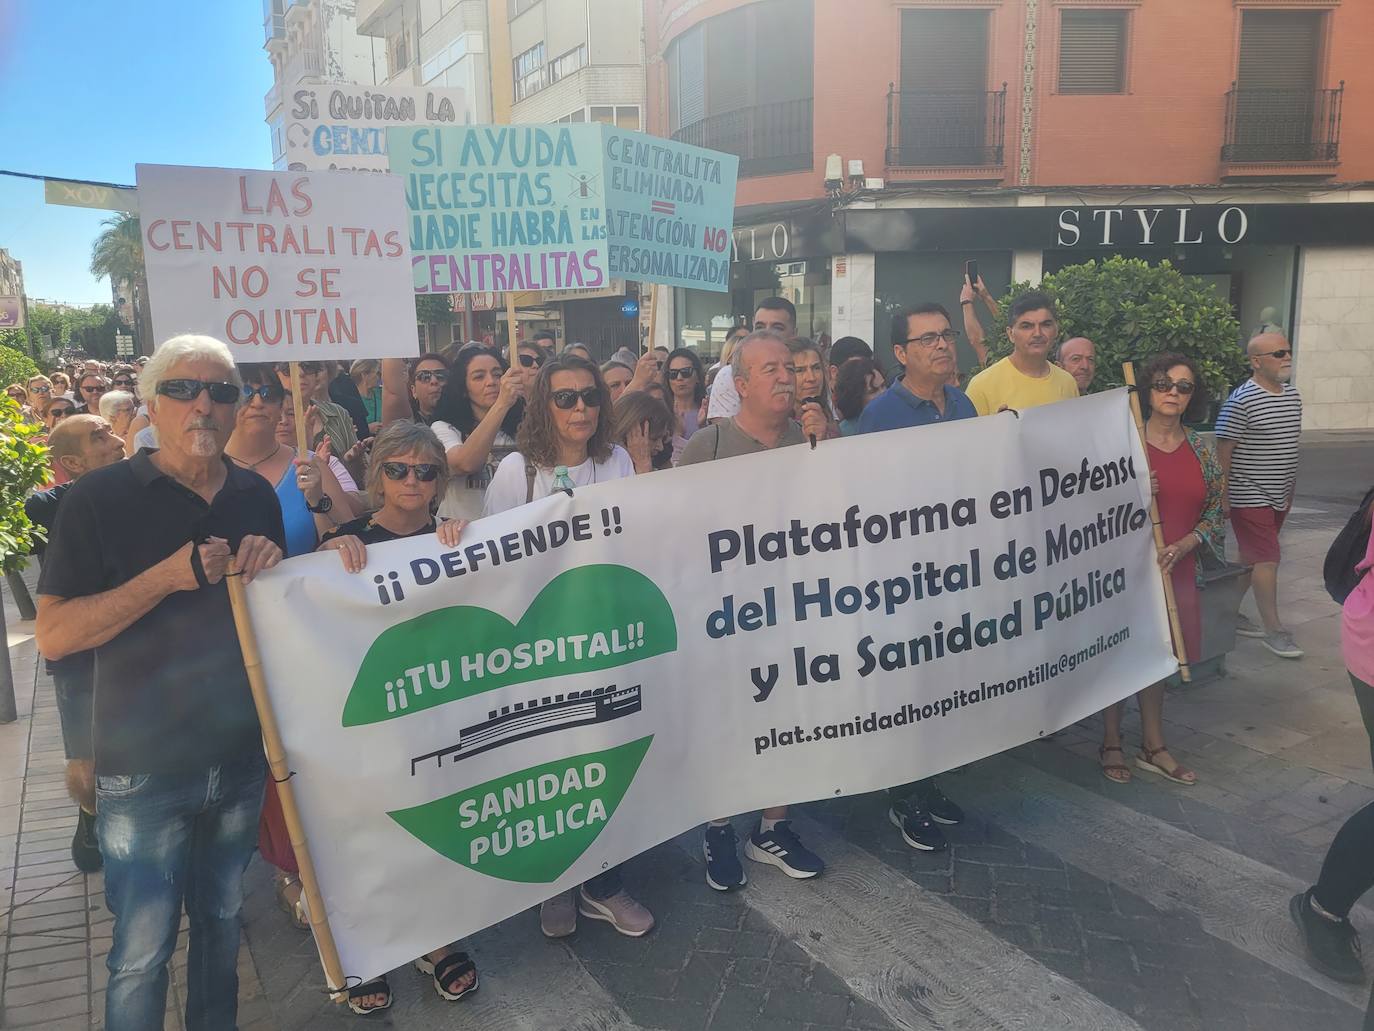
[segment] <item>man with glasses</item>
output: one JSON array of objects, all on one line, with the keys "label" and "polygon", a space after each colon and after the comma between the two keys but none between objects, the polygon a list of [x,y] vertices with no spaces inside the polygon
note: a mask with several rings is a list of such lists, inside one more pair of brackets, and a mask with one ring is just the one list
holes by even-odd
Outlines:
[{"label": "man with glasses", "polygon": [[76,382],[78,399],[77,414],[88,414],[99,415],[99,399],[109,388],[108,383],[99,372],[87,372],[82,374]]},{"label": "man with glasses", "polygon": [[978,373],[968,384],[967,393],[979,415],[991,415],[1008,408],[1016,411],[1078,397],[1078,388],[1071,374],[1049,362],[1049,353],[1059,334],[1059,326],[1053,301],[1043,292],[1032,291],[1016,299],[1010,307],[1007,333],[1013,347],[1012,353]]},{"label": "man with glasses", "polygon": [[1294,500],[1302,413],[1302,399],[1292,383],[1292,348],[1282,333],[1264,332],[1250,340],[1247,350],[1253,376],[1233,391],[1220,410],[1216,424],[1218,456],[1228,486],[1221,503],[1234,528],[1241,561],[1253,567],[1242,580],[1242,595],[1252,585],[1262,627],[1240,615],[1236,633],[1258,639],[1275,655],[1296,660],[1305,654],[1282,624],[1278,610],[1277,571],[1280,560],[1279,533]]},{"label": "man with glasses", "polygon": [[144,388],[161,447],[84,475],[62,500],[39,581],[36,639],[43,656],[56,661],[93,648],[96,656],[93,726],[99,842],[103,856],[105,899],[114,916],[104,1026],[110,1031],[161,1027],[165,1015],[168,975],[183,907],[191,919],[186,1026],[234,1027],[237,1007],[237,960],[241,931],[242,875],[255,848],[266,773],[259,728],[224,580],[234,558],[245,583],[280,560],[284,539],[281,509],[272,487],[258,474],[237,467],[223,456],[241,397],[239,379],[227,346],[206,336],[177,336],[164,343],[144,371]]},{"label": "man with glasses", "polygon": [[114,374],[111,382],[113,389],[125,391],[133,395],[138,402],[137,383],[137,377],[132,369],[125,367],[117,370]]},{"label": "man with glasses", "polygon": [[[786,341],[797,336],[796,306],[783,297],[769,297],[759,303],[754,314],[753,332],[765,330],[776,334]],[[722,366],[713,383],[709,400],[707,416],[709,422],[731,418],[740,412],[740,396],[734,384],[733,362]]]},{"label": "man with glasses", "polygon": [[[958,337],[945,307],[929,301],[894,314],[891,326],[891,339],[894,357],[903,369],[903,375],[865,407],[859,419],[859,434],[921,426],[976,417],[978,413],[965,393],[949,383],[952,371],[956,369],[955,347]],[[906,844],[920,851],[941,851],[948,845],[940,825],[953,826],[963,822],[964,812],[943,794],[934,776],[889,789],[889,820],[899,829]]]}]

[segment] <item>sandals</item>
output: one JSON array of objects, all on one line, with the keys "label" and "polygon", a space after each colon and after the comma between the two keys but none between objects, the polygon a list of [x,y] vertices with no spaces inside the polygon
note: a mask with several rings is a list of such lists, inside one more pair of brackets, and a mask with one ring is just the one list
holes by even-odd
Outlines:
[{"label": "sandals", "polygon": [[[347,1005],[353,1013],[364,1016],[390,1008],[393,1001],[391,988],[384,974],[348,989],[347,996]],[[374,995],[385,995],[385,1003],[378,1005],[363,1005],[360,1000]]]},{"label": "sandals", "polygon": [[1137,754],[1135,761],[1137,767],[1141,770],[1159,775],[1172,782],[1184,786],[1192,786],[1196,784],[1197,778],[1196,773],[1176,761],[1172,769],[1166,769],[1154,762],[1155,757],[1167,751],[1167,744],[1157,749],[1152,750],[1142,746],[1141,752]]},{"label": "sandals", "polygon": [[[454,1003],[479,988],[477,968],[466,952],[458,951],[449,954],[436,961],[431,961],[425,957],[418,958],[414,964],[417,971],[423,974],[432,976],[435,989],[441,998]],[[465,988],[456,991],[457,986],[467,974],[472,974],[472,982]]]},{"label": "sandals", "polygon": [[[293,926],[300,930],[311,930],[301,883],[297,875],[281,872],[275,879],[275,893],[278,906],[288,915]],[[293,887],[300,889],[294,900],[288,897],[287,890]]]},{"label": "sandals", "polygon": [[1118,784],[1128,784],[1132,776],[1130,768],[1123,763],[1107,763],[1104,756],[1109,752],[1116,752],[1121,754],[1123,759],[1125,758],[1123,749],[1119,746],[1104,746],[1098,748],[1101,771],[1105,779]]}]

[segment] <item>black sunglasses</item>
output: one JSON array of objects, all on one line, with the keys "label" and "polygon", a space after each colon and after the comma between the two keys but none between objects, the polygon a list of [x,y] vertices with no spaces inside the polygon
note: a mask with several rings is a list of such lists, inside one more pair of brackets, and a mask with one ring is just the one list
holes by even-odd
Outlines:
[{"label": "black sunglasses", "polygon": [[203,391],[208,391],[210,400],[217,404],[233,404],[239,401],[241,397],[240,387],[232,383],[224,382],[208,382],[195,379],[168,379],[157,383],[156,393],[174,400],[190,402],[196,400]]},{"label": "black sunglasses", "polygon": [[1289,357],[1292,353],[1291,349],[1280,349],[1270,352],[1258,352],[1256,356],[1263,357],[1270,357],[1280,359]]},{"label": "black sunglasses", "polygon": [[695,376],[696,370],[690,366],[673,369],[667,369],[666,376],[669,380],[685,379],[689,379]]},{"label": "black sunglasses", "polygon": [[49,415],[55,420],[71,415],[76,410],[72,407],[53,407],[49,409]]},{"label": "black sunglasses", "polygon": [[588,387],[580,391],[569,389],[556,390],[552,392],[552,399],[555,406],[562,410],[570,410],[575,408],[579,397],[587,408],[599,408],[602,403],[602,395],[600,389],[596,387]]},{"label": "black sunglasses", "polygon": [[402,481],[407,478],[409,472],[413,470],[418,481],[423,482],[432,482],[438,477],[439,465],[432,463],[409,464],[400,462],[384,462],[381,466],[382,471],[387,478],[394,481]]},{"label": "black sunglasses", "polygon": [[82,393],[101,393],[106,392],[107,388],[103,385],[99,384],[93,385],[82,385],[80,389]]},{"label": "black sunglasses", "polygon": [[1151,384],[1153,391],[1161,393],[1167,393],[1175,389],[1182,396],[1187,397],[1193,393],[1195,386],[1191,381],[1171,381],[1167,379],[1158,379]]},{"label": "black sunglasses", "polygon": [[285,390],[279,385],[265,384],[254,387],[246,384],[241,387],[241,395],[244,403],[251,403],[254,396],[261,398],[264,403],[280,401],[285,398]]},{"label": "black sunglasses", "polygon": [[134,380],[127,377],[117,378],[112,381],[114,386],[128,386],[130,387],[134,385]]},{"label": "black sunglasses", "polygon": [[527,368],[534,367],[542,367],[545,361],[544,357],[522,352],[518,357],[519,364],[523,367]]},{"label": "black sunglasses", "polygon": [[434,382],[441,384],[446,383],[448,378],[448,372],[440,370],[424,370],[417,373],[415,377],[416,382],[427,384]]}]

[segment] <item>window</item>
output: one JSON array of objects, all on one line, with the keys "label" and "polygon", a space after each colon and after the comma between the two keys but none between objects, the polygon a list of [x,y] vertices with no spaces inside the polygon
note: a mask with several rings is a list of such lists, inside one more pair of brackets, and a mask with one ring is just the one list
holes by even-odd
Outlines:
[{"label": "window", "polygon": [[404,29],[388,37],[387,42],[388,65],[390,74],[394,75],[407,67],[410,63],[408,34]]},{"label": "window", "polygon": [[590,108],[590,121],[616,126],[621,129],[636,130],[640,129],[640,111],[638,106],[607,106],[594,106]]},{"label": "window", "polygon": [[587,64],[587,45],[582,44],[553,60],[548,67],[547,84],[552,84],[582,68]]},{"label": "window", "polygon": [[545,57],[545,50],[543,41],[516,56],[513,61],[513,71],[515,100],[519,101],[539,91],[543,85],[543,68]]},{"label": "window", "polygon": [[1061,12],[1058,90],[1062,93],[1081,94],[1119,94],[1125,92],[1125,71],[1127,44],[1127,11],[1066,10]]},{"label": "window", "polygon": [[557,119],[557,123],[584,123],[586,120],[586,110],[580,108],[570,114]]}]

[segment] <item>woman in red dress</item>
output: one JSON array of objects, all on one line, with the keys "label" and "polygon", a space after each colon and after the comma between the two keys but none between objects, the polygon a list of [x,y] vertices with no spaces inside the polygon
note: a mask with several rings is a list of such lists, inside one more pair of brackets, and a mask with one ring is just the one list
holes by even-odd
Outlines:
[{"label": "woman in red dress", "polygon": [[[1141,388],[1142,400],[1147,401],[1146,442],[1150,469],[1157,482],[1156,500],[1165,544],[1159,555],[1160,569],[1171,577],[1186,656],[1191,662],[1199,658],[1201,635],[1197,549],[1207,545],[1217,557],[1223,556],[1222,520],[1220,502],[1225,480],[1213,454],[1198,434],[1182,425],[1185,414],[1203,407],[1200,375],[1191,358],[1168,353],[1153,360],[1146,369]],[[1171,756],[1163,737],[1164,682],[1158,682],[1137,693],[1141,715],[1142,747],[1135,760],[1137,768],[1189,787],[1198,777]],[[1133,774],[1124,761],[1121,734],[1124,701],[1103,710],[1104,733],[1099,755],[1103,776],[1116,783],[1127,783]]]}]

